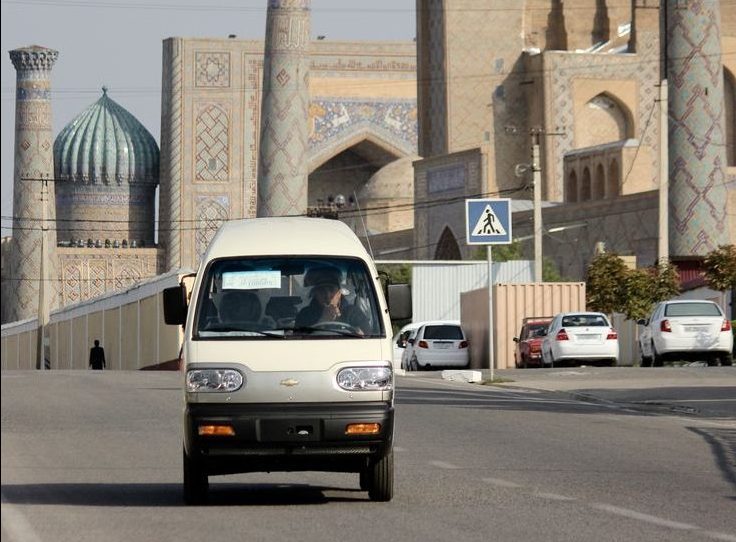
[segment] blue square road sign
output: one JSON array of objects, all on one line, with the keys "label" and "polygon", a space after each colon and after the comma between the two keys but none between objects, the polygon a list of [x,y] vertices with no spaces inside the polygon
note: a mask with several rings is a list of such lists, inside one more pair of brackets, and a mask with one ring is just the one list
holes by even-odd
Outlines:
[{"label": "blue square road sign", "polygon": [[466,199],[466,234],[467,244],[472,245],[510,244],[512,240],[511,201],[508,197],[500,199]]}]

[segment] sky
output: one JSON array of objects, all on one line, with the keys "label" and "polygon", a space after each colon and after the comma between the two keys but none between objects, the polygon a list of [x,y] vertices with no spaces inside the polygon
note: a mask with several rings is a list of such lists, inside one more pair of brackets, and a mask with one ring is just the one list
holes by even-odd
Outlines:
[{"label": "sky", "polygon": [[[55,138],[63,127],[101,96],[101,86],[107,86],[109,96],[138,118],[160,144],[161,67],[162,41],[169,37],[226,37],[232,33],[243,39],[262,39],[264,35],[267,0],[0,0],[1,86],[0,178],[2,183],[2,236],[11,234],[16,72],[7,53],[11,50],[37,44],[59,51],[59,57],[51,72],[53,133]],[[412,40],[416,34],[415,17],[415,0],[312,0],[311,36],[325,35],[327,40]]]}]

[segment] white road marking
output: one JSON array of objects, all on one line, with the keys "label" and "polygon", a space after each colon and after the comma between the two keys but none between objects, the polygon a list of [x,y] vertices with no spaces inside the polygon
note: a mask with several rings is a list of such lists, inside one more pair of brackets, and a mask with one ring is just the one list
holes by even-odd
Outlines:
[{"label": "white road marking", "polygon": [[700,528],[694,525],[683,523],[673,521],[628,509],[606,504],[592,504],[593,508],[632,519],[634,519],[645,522],[674,529],[683,530],[699,530]]},{"label": "white road marking", "polygon": [[704,531],[703,533],[704,535],[714,539],[723,541],[728,542],[736,542],[736,536],[724,533],[715,532],[711,531]]},{"label": "white road marking", "polygon": [[428,463],[439,468],[451,470],[459,469],[461,468],[457,466],[450,463],[445,462],[441,461],[433,460]]},{"label": "white road marking", "polygon": [[482,481],[489,483],[495,486],[507,488],[519,488],[524,487],[519,484],[509,481],[501,479],[495,478],[483,478]]},{"label": "white road marking", "polygon": [[551,500],[560,501],[575,501],[575,498],[559,494],[546,492],[536,492],[532,495],[539,497]]}]

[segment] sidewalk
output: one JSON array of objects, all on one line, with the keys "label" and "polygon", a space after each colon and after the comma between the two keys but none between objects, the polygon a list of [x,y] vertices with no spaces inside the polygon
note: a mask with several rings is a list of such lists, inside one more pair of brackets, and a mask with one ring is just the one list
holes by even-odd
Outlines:
[{"label": "sidewalk", "polygon": [[[552,369],[507,369],[494,371],[494,377],[511,380],[500,386],[527,388],[564,393],[582,400],[611,403],[641,410],[697,415],[707,417],[730,418],[736,420],[736,367],[673,367],[651,368],[627,367],[606,368],[584,367]],[[490,379],[490,371],[483,369],[483,379]]]}]

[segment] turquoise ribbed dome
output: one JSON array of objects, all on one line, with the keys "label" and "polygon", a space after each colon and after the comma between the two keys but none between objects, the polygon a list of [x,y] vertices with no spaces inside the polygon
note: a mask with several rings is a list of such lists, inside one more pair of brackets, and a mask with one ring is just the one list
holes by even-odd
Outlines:
[{"label": "turquoise ribbed dome", "polygon": [[150,132],[129,112],[113,100],[107,96],[107,89],[103,87],[103,96],[84,111],[67,125],[58,135],[54,144],[54,160],[57,179],[76,181],[93,184],[120,185],[132,183],[137,184],[158,184],[159,170],[159,148]]}]

